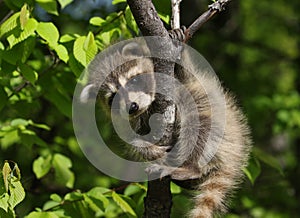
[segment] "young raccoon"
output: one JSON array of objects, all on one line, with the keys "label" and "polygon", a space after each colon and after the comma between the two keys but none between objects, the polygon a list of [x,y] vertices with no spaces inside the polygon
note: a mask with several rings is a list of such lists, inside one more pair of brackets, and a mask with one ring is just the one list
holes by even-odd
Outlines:
[{"label": "young raccoon", "polygon": [[[192,66],[188,70],[177,66],[176,78],[181,82],[191,95],[196,105],[196,112],[182,113],[177,108],[176,113],[175,129],[177,137],[177,148],[168,146],[160,146],[138,139],[132,143],[133,152],[135,156],[140,156],[145,160],[152,160],[159,159],[157,163],[152,165],[147,169],[149,173],[159,172],[163,176],[170,176],[172,180],[184,187],[199,190],[200,194],[196,195],[194,199],[194,206],[189,215],[194,218],[210,218],[215,214],[225,212],[227,199],[242,179],[242,170],[246,165],[250,148],[249,131],[243,115],[237,107],[234,100],[220,85],[219,81],[214,77],[202,72],[189,73],[197,68]],[[114,109],[114,104],[116,108],[128,113],[131,120],[139,120],[140,116],[150,108],[155,99],[155,90],[158,83],[155,79],[153,61],[149,58],[142,57],[143,50],[136,43],[129,43],[123,47],[121,51],[116,53],[115,58],[120,58],[124,60],[124,64],[118,67],[107,77],[101,73],[99,69],[90,69],[91,73],[88,84],[81,93],[81,99],[84,103],[95,91],[100,90],[98,94],[108,107]],[[217,122],[212,118],[213,108],[221,104],[215,93],[225,96],[224,103],[225,117],[217,118]],[[172,151],[180,163],[178,167],[167,163],[171,155]],[[197,127],[197,133],[190,131],[196,115],[201,124]],[[181,62],[191,61],[190,65],[195,64],[190,59],[189,54],[183,50]],[[223,134],[219,134],[219,129],[224,129]],[[144,77],[139,78],[139,75],[148,75]],[[122,90],[120,94],[116,94],[118,90]],[[203,160],[209,162],[203,165]],[[178,98],[185,99],[185,95]],[[185,109],[189,110],[188,103]],[[141,84],[135,87],[136,83]],[[214,143],[218,142],[217,147]]]}]

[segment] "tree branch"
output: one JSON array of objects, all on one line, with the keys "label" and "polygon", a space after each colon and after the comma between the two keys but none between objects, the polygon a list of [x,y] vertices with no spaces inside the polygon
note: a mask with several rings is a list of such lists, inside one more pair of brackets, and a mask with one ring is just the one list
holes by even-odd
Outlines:
[{"label": "tree branch", "polygon": [[168,32],[164,27],[163,23],[160,19],[153,4],[151,0],[127,0],[127,2],[133,15],[138,26],[144,36],[155,36],[168,37]]},{"label": "tree branch", "polygon": [[183,0],[171,0],[172,7],[172,11],[171,26],[172,29],[179,29],[180,27],[180,2]]},{"label": "tree branch", "polygon": [[202,26],[205,23],[217,13],[222,11],[225,10],[225,6],[232,0],[219,0],[208,6],[209,9],[201,15],[186,29],[185,33],[186,39],[185,37],[185,42],[189,40]]},{"label": "tree branch", "polygon": [[[161,72],[171,76],[174,76],[174,68],[175,66],[174,61],[169,61],[177,57],[180,57],[180,50],[173,45],[168,33],[158,15],[154,6],[150,0],[126,0],[131,10],[137,24],[140,30],[144,36],[158,36],[163,37],[157,43],[156,45],[148,45],[149,49],[155,57],[166,57],[168,60],[161,58],[154,59],[154,68],[155,72]],[[147,194],[144,200],[145,211],[143,216],[146,218],[161,217],[168,217],[170,216],[172,201],[172,197],[170,189],[170,177],[165,177],[161,179],[152,180],[154,175],[149,174],[148,177],[149,177]],[[169,123],[168,120],[175,120],[175,104],[165,96],[157,95],[156,99],[151,108],[152,113],[164,114],[164,119],[163,121],[166,125],[165,131],[163,136],[158,143],[158,145],[163,146],[172,145],[175,136],[174,132],[174,123]],[[168,85],[168,80],[164,84]],[[170,110],[174,110],[171,114]],[[141,127],[143,133],[143,127]]]}]

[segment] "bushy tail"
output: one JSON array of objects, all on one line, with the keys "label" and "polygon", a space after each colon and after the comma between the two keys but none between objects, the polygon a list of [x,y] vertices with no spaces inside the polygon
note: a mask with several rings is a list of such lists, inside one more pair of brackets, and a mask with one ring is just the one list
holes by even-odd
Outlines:
[{"label": "bushy tail", "polygon": [[226,212],[226,207],[225,196],[227,201],[228,201],[227,197],[237,184],[237,176],[234,172],[230,172],[223,170],[217,170],[219,171],[212,172],[206,180],[199,187],[201,193],[195,197],[194,204],[195,202],[194,209],[190,213],[190,218],[212,218],[214,214],[221,214]]}]

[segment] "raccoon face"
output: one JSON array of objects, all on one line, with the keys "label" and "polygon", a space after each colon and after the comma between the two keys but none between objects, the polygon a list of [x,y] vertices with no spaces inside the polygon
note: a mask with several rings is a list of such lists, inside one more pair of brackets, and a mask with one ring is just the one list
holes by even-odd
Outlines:
[{"label": "raccoon face", "polygon": [[[81,94],[81,101],[86,103],[85,99],[95,95],[91,94],[93,89],[97,86],[99,90],[97,94],[100,100],[114,112],[128,115],[129,117],[136,117],[147,110],[154,100],[155,88],[154,67],[151,59],[144,57],[142,48],[137,43],[130,43],[122,47],[121,56],[124,60],[129,59],[123,65],[119,66],[110,73],[105,79],[104,83],[100,85],[97,85],[97,77],[94,76],[90,78],[88,85],[84,88]],[[114,58],[118,58],[117,54]]]}]

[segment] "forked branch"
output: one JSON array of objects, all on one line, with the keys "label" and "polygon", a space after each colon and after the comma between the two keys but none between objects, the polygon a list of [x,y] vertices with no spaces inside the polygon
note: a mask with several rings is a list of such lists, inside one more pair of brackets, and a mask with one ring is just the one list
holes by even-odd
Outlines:
[{"label": "forked branch", "polygon": [[225,10],[226,5],[232,0],[218,0],[208,6],[208,10],[206,11],[197,18],[186,30],[184,34],[185,34],[185,42],[189,40],[202,26],[205,23],[210,19],[216,14],[224,10]]}]

